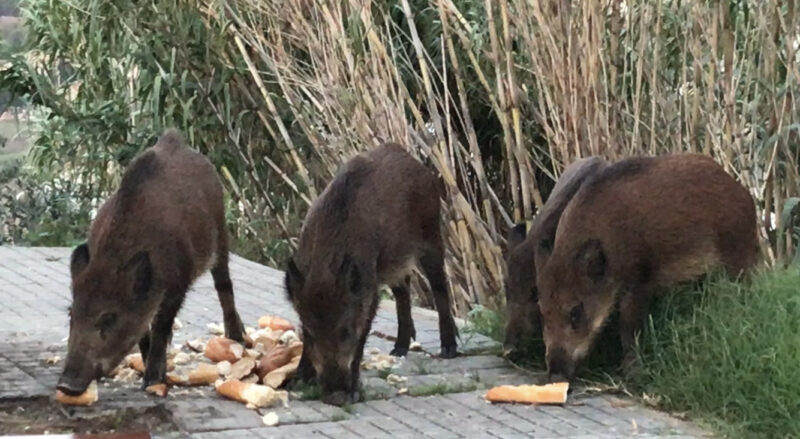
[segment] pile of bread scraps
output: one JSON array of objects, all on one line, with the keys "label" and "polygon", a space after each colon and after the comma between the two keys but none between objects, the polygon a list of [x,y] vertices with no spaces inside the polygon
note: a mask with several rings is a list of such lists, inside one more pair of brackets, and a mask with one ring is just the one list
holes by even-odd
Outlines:
[{"label": "pile of bread scraps", "polygon": [[[193,353],[171,350],[168,355],[167,368],[167,383],[150,386],[145,390],[159,396],[166,397],[170,386],[213,386],[220,395],[243,403],[252,408],[270,407],[280,403],[287,404],[288,392],[277,389],[296,372],[302,353],[303,345],[290,322],[278,316],[264,316],[259,319],[257,330],[248,330],[244,346],[234,341],[218,335],[204,343],[200,340],[188,341],[185,346]],[[130,381],[144,373],[145,368],[141,354],[130,354],[112,374],[117,381]],[[71,405],[90,405],[98,400],[97,383],[93,382],[84,394],[72,397],[58,391],[56,397],[59,402]],[[213,325],[209,325],[214,332],[221,332]]]}]

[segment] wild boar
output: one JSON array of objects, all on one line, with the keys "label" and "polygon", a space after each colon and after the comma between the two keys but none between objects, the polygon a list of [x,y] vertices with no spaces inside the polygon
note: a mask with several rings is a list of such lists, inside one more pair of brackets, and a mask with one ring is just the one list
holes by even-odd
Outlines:
[{"label": "wild boar", "polygon": [[397,303],[398,332],[392,355],[402,356],[407,353],[411,338],[415,338],[408,285],[408,270],[418,263],[427,278],[432,290],[439,318],[441,357],[450,358],[457,355],[456,340],[457,333],[444,272],[444,249],[440,226],[441,181],[397,144],[385,144],[353,158],[342,166],[335,177],[310,208],[301,231],[297,252],[288,260],[285,281],[287,294],[300,318],[304,345],[299,374],[302,380],[318,377],[325,403],[341,405],[358,399],[359,371],[365,343],[379,302],[378,287],[385,284],[391,287]]},{"label": "wild boar", "polygon": [[547,363],[551,381],[571,379],[579,363],[591,349],[593,342],[614,309],[619,311],[618,331],[623,350],[623,367],[629,371],[635,358],[634,351],[635,334],[643,327],[652,296],[680,282],[693,280],[718,268],[736,277],[758,263],[760,253],[756,225],[755,204],[749,192],[709,157],[695,154],[678,154],[655,157],[635,157],[622,160],[605,168],[585,182],[568,204],[559,222],[552,248],[538,247],[547,259],[537,276]]},{"label": "wild boar", "polygon": [[129,164],[116,191],[103,203],[90,227],[87,241],[74,249],[71,256],[72,299],[67,359],[56,388],[69,395],[81,394],[93,380],[107,375],[138,342],[146,366],[143,387],[165,382],[167,347],[172,334],[173,321],[191,284],[201,274],[210,269],[223,311],[226,336],[238,341],[243,341],[243,325],[234,304],[234,295],[228,269],[229,241],[225,226],[222,185],[212,164],[202,155],[189,149],[178,131],[171,129],[164,132],[154,146],[144,151]]},{"label": "wild boar", "polygon": [[589,157],[576,160],[565,168],[561,176],[557,181],[544,205],[534,218],[530,233],[526,235],[526,224],[518,224],[511,229],[508,239],[506,289],[506,321],[504,348],[507,355],[512,355],[531,340],[541,337],[541,326],[538,305],[538,290],[536,284],[536,271],[544,262],[543,253],[535,250],[540,245],[550,246],[555,236],[558,223],[564,209],[586,179],[603,169],[608,163],[600,157]]}]

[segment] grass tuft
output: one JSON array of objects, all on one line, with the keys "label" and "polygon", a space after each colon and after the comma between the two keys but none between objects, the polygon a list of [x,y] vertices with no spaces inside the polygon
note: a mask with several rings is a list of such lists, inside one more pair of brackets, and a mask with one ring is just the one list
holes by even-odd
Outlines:
[{"label": "grass tuft", "polygon": [[642,336],[639,356],[643,366],[633,383],[637,390],[660,396],[660,406],[666,409],[690,413],[693,418],[706,421],[723,433],[736,437],[782,438],[800,436],[800,295],[798,291],[800,273],[796,269],[758,273],[749,282],[739,283],[721,278],[710,280],[696,289],[666,296],[656,304],[649,326]]}]

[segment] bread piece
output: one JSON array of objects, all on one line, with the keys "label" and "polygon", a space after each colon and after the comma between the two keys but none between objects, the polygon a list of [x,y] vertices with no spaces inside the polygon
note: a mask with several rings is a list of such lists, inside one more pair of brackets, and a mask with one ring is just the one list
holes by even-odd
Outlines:
[{"label": "bread piece", "polygon": [[259,377],[263,379],[267,374],[289,363],[293,357],[292,352],[288,347],[282,346],[276,346],[260,358],[257,367],[257,373]]},{"label": "bread piece", "polygon": [[67,405],[86,406],[90,405],[97,401],[98,399],[97,385],[95,381],[92,382],[83,394],[76,396],[69,396],[58,390],[56,394],[56,400],[60,403]]},{"label": "bread piece", "polygon": [[228,361],[234,363],[242,357],[244,352],[244,347],[233,340],[223,337],[214,337],[207,343],[204,354],[209,359],[214,362]]},{"label": "bread piece", "polygon": [[245,357],[235,362],[231,367],[230,374],[226,377],[230,379],[240,380],[245,377],[251,374],[251,372],[255,369],[256,365],[256,359],[249,357]]},{"label": "bread piece", "polygon": [[168,388],[167,384],[161,383],[160,384],[156,384],[146,387],[145,390],[148,393],[150,393],[160,397],[166,397],[168,392]]},{"label": "bread piece", "polygon": [[258,322],[260,328],[269,328],[273,330],[278,330],[285,331],[294,330],[294,326],[287,320],[281,317],[275,316],[262,316]]},{"label": "bread piece", "polygon": [[216,365],[205,363],[199,363],[197,367],[189,371],[188,373],[184,370],[179,373],[169,373],[167,376],[168,383],[173,385],[190,386],[200,386],[214,384],[219,377],[218,369]]},{"label": "bread piece", "polygon": [[219,383],[215,386],[218,393],[228,398],[244,403],[257,408],[273,406],[280,402],[285,401],[288,397],[287,391],[277,391],[267,386],[250,383],[245,383],[238,380],[229,380]]},{"label": "bread piece", "polygon": [[288,379],[294,376],[298,368],[301,356],[296,356],[287,364],[271,371],[265,375],[262,379],[263,384],[271,387],[277,389]]},{"label": "bread piece", "polygon": [[542,385],[498,386],[490,389],[486,394],[485,398],[492,402],[513,402],[535,404],[564,404],[567,399],[567,395],[569,386],[569,382],[561,382]]},{"label": "bread piece", "polygon": [[144,373],[145,367],[142,356],[139,352],[135,354],[131,354],[126,357],[125,362],[126,366],[130,368],[135,370],[140,373]]}]

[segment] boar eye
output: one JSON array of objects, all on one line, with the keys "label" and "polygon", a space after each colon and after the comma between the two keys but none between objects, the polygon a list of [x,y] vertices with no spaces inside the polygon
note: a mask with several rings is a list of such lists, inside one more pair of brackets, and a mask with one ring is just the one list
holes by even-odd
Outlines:
[{"label": "boar eye", "polygon": [[116,324],[117,318],[117,313],[106,313],[101,316],[98,320],[96,327],[102,332],[106,331],[112,328]]},{"label": "boar eye", "polygon": [[350,338],[350,332],[349,328],[345,328],[339,331],[339,335],[340,341],[344,342]]},{"label": "boar eye", "polygon": [[578,324],[583,320],[584,314],[584,310],[582,303],[573,307],[570,311],[569,316],[571,325],[573,329],[577,329]]}]

